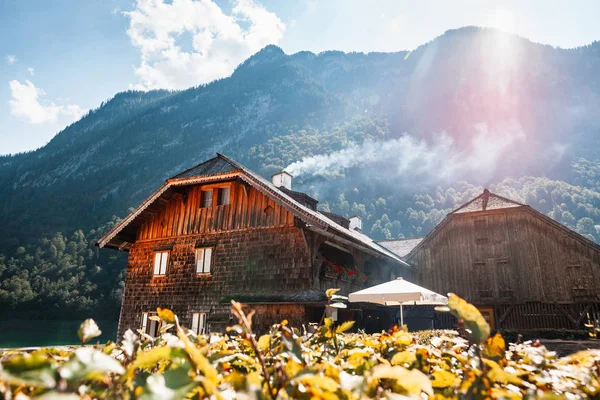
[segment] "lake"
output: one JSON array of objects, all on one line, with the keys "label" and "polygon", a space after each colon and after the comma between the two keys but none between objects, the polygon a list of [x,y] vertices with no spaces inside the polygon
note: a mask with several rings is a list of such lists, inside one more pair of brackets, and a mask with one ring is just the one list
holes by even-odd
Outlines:
[{"label": "lake", "polygon": [[[79,344],[80,341],[77,335],[77,331],[83,320],[4,320],[0,322],[0,348],[28,347],[41,346],[52,346],[74,344]],[[103,334],[98,338],[94,339],[94,344],[97,339],[102,343],[108,340],[116,340],[117,320],[98,320],[96,321]]]}]

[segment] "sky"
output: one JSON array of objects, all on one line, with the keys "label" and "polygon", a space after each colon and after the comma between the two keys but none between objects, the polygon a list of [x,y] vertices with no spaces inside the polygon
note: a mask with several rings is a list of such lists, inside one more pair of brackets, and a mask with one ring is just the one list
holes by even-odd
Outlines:
[{"label": "sky", "polygon": [[183,89],[230,75],[236,66],[268,44],[276,44],[289,54],[305,50],[317,53],[326,50],[341,50],[347,52],[397,51],[413,49],[448,30],[470,25],[494,27],[523,36],[533,41],[563,48],[582,46],[600,39],[600,25],[596,22],[600,11],[600,0],[561,1],[557,0],[422,0],[417,2],[400,0],[361,1],[357,0],[230,0],[57,0],[50,2],[42,0],[0,0],[0,155],[32,150],[43,146],[58,132],[119,92],[124,90]]}]

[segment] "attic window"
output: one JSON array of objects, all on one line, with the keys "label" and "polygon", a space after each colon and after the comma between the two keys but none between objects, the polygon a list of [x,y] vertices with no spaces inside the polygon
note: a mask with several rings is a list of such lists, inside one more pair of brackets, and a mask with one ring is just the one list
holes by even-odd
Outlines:
[{"label": "attic window", "polygon": [[201,193],[201,208],[207,208],[212,206],[213,192],[213,190],[202,190]]},{"label": "attic window", "polygon": [[218,188],[217,201],[217,205],[226,205],[230,204],[230,188],[228,187],[224,187],[222,188]]},{"label": "attic window", "polygon": [[266,208],[265,206],[264,212],[267,216],[271,215],[274,209],[269,205],[268,204]]}]

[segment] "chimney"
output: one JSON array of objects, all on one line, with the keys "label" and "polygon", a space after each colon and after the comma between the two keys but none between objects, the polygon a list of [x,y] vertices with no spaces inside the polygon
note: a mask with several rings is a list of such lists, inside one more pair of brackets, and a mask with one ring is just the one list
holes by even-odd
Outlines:
[{"label": "chimney", "polygon": [[355,230],[359,232],[361,232],[362,228],[362,220],[360,216],[359,216],[356,215],[349,218],[349,229],[351,230]]},{"label": "chimney", "polygon": [[287,172],[285,171],[281,171],[280,173],[274,174],[272,176],[272,184],[279,188],[282,187],[286,189],[291,190],[292,188],[292,180],[293,176]]}]

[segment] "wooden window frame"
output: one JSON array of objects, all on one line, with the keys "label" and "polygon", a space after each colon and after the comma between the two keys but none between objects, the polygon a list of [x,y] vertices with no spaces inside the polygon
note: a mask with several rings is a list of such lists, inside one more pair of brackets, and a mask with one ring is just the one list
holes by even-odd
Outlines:
[{"label": "wooden window frame", "polygon": [[[200,199],[200,208],[208,208],[213,206],[214,198],[214,189],[201,188]],[[206,199],[204,193],[210,193],[210,205],[206,205],[204,204]]]},{"label": "wooden window frame", "polygon": [[[170,251],[166,250],[157,250],[159,251],[154,251],[154,255],[152,265],[153,276],[165,276],[167,273],[170,256]],[[158,267],[158,274],[157,271],[157,255],[160,255],[160,261]],[[166,259],[164,262],[164,271],[163,268],[163,258],[166,257]]]},{"label": "wooden window frame", "polygon": [[[199,208],[208,208],[204,206],[202,196],[202,192],[207,191],[212,191],[212,202],[211,207],[220,207],[224,206],[231,205],[234,198],[235,186],[233,182],[225,182],[221,183],[217,183],[213,184],[205,185],[200,188],[200,201]],[[226,204],[219,204],[219,189],[229,189],[229,202]]]},{"label": "wooden window frame", "polygon": [[[201,247],[195,247],[195,266],[197,275],[212,275],[212,265],[214,257],[214,252],[215,246],[205,246]],[[210,250],[208,260],[208,266],[207,263],[206,250]],[[199,271],[199,261],[202,260],[202,266]],[[202,258],[197,257],[200,251],[202,254]]]},{"label": "wooden window frame", "polygon": [[[226,206],[231,204],[232,191],[231,184],[226,186],[216,188],[216,195],[217,193],[216,200],[216,206]],[[221,203],[222,199],[221,194],[223,191],[227,191],[227,199],[225,203]]]},{"label": "wooden window frame", "polygon": [[208,334],[208,312],[191,312],[192,318],[191,327],[192,331],[198,335]]},{"label": "wooden window frame", "polygon": [[150,318],[154,316],[158,316],[156,312],[142,312],[141,330],[145,333],[152,337],[158,336],[161,326],[161,322]]}]

